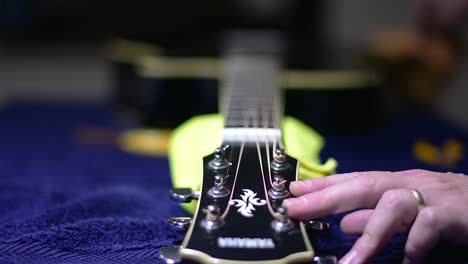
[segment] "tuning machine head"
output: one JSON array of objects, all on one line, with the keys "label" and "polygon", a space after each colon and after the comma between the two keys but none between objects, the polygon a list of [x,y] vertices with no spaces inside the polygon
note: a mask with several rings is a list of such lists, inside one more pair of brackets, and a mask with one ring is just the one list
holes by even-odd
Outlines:
[{"label": "tuning machine head", "polygon": [[283,148],[278,148],[275,150],[275,154],[272,162],[271,163],[271,168],[274,174],[280,174],[285,173],[288,169],[289,171],[289,164],[287,161],[287,157]]},{"label": "tuning machine head", "polygon": [[216,148],[215,150],[214,157],[208,164],[211,170],[215,172],[221,172],[226,170],[231,164],[226,158],[225,156],[226,152],[229,147],[229,145],[224,145],[226,146]]},{"label": "tuning machine head", "polygon": [[203,211],[206,215],[204,219],[201,221],[201,225],[204,229],[208,231],[212,231],[217,229],[223,225],[224,223],[223,219],[221,217],[220,207],[219,206],[215,204],[211,204],[206,207]]},{"label": "tuning machine head", "polygon": [[224,198],[230,194],[230,190],[229,189],[225,187],[226,178],[229,177],[222,174],[218,174],[214,176],[214,185],[210,190],[209,188],[208,194],[211,198],[216,199]]},{"label": "tuning machine head", "polygon": [[279,204],[282,200],[288,197],[289,197],[290,193],[286,189],[286,180],[280,175],[274,175],[271,189],[269,189],[268,194],[271,199],[275,202]]},{"label": "tuning machine head", "polygon": [[180,263],[182,259],[181,258],[180,253],[179,255],[180,246],[165,246],[160,249],[158,254],[158,258],[162,261],[167,264],[171,264]]},{"label": "tuning machine head", "polygon": [[319,231],[325,231],[329,229],[330,228],[330,224],[328,222],[315,220],[311,220],[309,221],[305,221],[303,222],[305,226],[308,230]]},{"label": "tuning machine head", "polygon": [[315,256],[313,260],[313,263],[316,264],[336,264],[337,262],[338,261],[336,256]]},{"label": "tuning machine head", "polygon": [[276,219],[275,219],[271,222],[271,226],[276,232],[280,233],[285,232],[290,230],[294,227],[294,223],[291,221],[287,215],[287,209],[284,207],[279,207],[277,210]]},{"label": "tuning machine head", "polygon": [[172,217],[168,219],[168,223],[173,226],[183,230],[187,230],[192,221],[193,220],[189,217]]},{"label": "tuning machine head", "polygon": [[171,200],[172,200],[179,203],[188,203],[192,201],[193,200],[198,200],[200,196],[200,191],[193,191],[192,189],[188,188],[172,188],[170,191],[170,196]]}]

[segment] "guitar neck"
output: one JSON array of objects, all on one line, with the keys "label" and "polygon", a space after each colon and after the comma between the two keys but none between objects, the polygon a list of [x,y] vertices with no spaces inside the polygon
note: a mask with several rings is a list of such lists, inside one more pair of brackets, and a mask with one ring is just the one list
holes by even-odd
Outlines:
[{"label": "guitar neck", "polygon": [[221,109],[225,119],[224,121],[225,127],[223,134],[223,140],[228,141],[232,141],[234,137],[242,137],[248,141],[256,134],[268,135],[280,139],[281,133],[279,129],[281,120],[282,106],[279,85],[280,79],[280,62],[278,57],[273,54],[263,54],[257,55],[238,53],[226,54],[224,83],[222,88]]}]

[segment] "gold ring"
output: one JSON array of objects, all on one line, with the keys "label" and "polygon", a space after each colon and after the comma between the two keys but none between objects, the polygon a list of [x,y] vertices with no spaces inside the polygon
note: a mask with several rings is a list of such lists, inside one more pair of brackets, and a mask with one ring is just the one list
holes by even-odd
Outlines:
[{"label": "gold ring", "polygon": [[417,201],[418,205],[418,212],[419,212],[424,208],[425,204],[423,197],[420,191],[419,191],[415,189],[410,189]]}]

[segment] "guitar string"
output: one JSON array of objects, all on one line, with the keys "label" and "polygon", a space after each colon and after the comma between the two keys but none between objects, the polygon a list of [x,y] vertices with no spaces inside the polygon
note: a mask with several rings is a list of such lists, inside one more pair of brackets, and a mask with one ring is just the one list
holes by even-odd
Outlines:
[{"label": "guitar string", "polygon": [[[279,113],[278,109],[279,105],[279,90],[274,88],[271,97],[271,101],[273,105],[272,110],[270,107],[270,111],[265,113],[269,116],[264,121],[264,128],[269,127],[269,122],[272,122],[275,129],[280,129],[279,124]],[[271,169],[270,155],[269,138],[265,137],[265,145],[267,156],[267,163],[270,183],[272,187],[273,185]],[[267,198],[268,208],[270,213],[273,217],[278,218],[279,214],[272,209],[271,203],[266,189],[266,183],[264,180],[264,186],[265,194]],[[276,135],[273,135],[273,155],[275,155],[275,151],[277,146],[277,141],[281,142]]]},{"label": "guitar string", "polygon": [[[261,104],[262,112],[261,110],[262,114],[263,128],[265,129],[269,128],[270,119],[271,109],[269,112],[268,110],[264,103]],[[269,139],[268,135],[264,137],[264,138],[266,149],[267,162],[268,166],[268,170],[269,180],[272,187],[273,185],[273,184],[270,167],[270,154]],[[275,140],[275,138],[273,135],[273,140]]]},{"label": "guitar string", "polygon": [[[263,186],[265,197],[265,199],[267,203],[267,207],[269,212],[272,217],[277,218],[278,213],[275,212],[272,207],[271,204],[268,193],[263,165],[262,153],[260,146],[260,142],[258,134],[256,134],[256,145],[259,163],[262,176]],[[254,127],[258,129],[258,116],[256,121],[255,119]]]},{"label": "guitar string", "polygon": [[[221,103],[219,107],[224,117],[227,117],[229,113],[229,107],[231,106],[232,96],[233,91],[232,86],[234,86],[233,81],[233,80],[229,78],[228,79],[226,75],[225,78],[226,83],[224,87],[229,87],[225,89],[220,89],[221,92],[220,92],[219,96]],[[225,68],[225,72],[232,72],[233,70],[232,59],[227,58],[224,60],[223,67]],[[229,120],[226,120],[227,124]],[[231,75],[233,74],[228,74]]]},{"label": "guitar string", "polygon": [[[274,127],[277,129],[281,129],[280,125],[281,123],[280,119],[283,112],[283,105],[281,102],[281,90],[279,82],[277,81],[275,85],[276,89],[273,89],[273,109],[274,113],[272,113],[272,118],[274,123]],[[278,141],[278,145],[282,148],[284,148],[282,142],[282,140],[275,138],[274,137],[275,143],[274,141],[275,144],[277,139]],[[274,151],[277,148],[273,148]],[[281,69],[277,69],[278,71]]]},{"label": "guitar string", "polygon": [[[280,85],[278,83],[278,87],[280,87],[276,89],[276,95],[275,106],[276,104],[275,111],[276,111],[275,115],[276,127],[279,129],[281,129],[281,117],[283,116],[284,112],[284,106],[282,102],[281,95],[282,97]],[[279,139],[279,141],[280,147],[284,149],[283,143],[282,139]]]},{"label": "guitar string", "polygon": [[[225,210],[221,216],[219,217],[222,219],[226,218],[229,212],[231,206],[231,202],[233,197],[237,181],[239,169],[240,168],[241,160],[243,156],[243,152],[245,144],[245,134],[240,133],[236,134],[241,137],[242,137],[241,147],[240,147],[236,170],[232,187],[231,186],[231,191],[229,199]],[[244,119],[244,127],[248,127],[248,119]]]},{"label": "guitar string", "polygon": [[262,175],[263,187],[265,195],[265,198],[267,202],[267,206],[270,214],[275,218],[277,218],[276,214],[277,214],[273,209],[270,202],[266,185],[266,182],[263,167],[263,161],[262,157],[261,150],[259,143],[258,136],[256,139],[256,145],[257,149],[258,157],[259,162]]},{"label": "guitar string", "polygon": [[[252,123],[253,128],[259,128],[258,106],[260,105],[261,109],[260,113],[262,114],[263,128],[268,128],[272,118],[273,120],[273,126],[278,129],[278,114],[277,110],[278,102],[276,96],[271,96],[270,98],[273,105],[273,111],[275,111],[274,115],[270,110],[270,114],[265,106],[265,100],[261,100],[262,104],[254,103],[257,107],[257,111],[247,112],[250,116],[246,117],[244,112],[241,114],[247,119],[244,119],[244,127],[249,127],[249,120],[251,117]],[[267,191],[265,175],[263,168],[263,163],[262,154],[257,131],[256,136],[256,145],[259,158],[260,167],[262,175],[263,187],[265,194],[268,209],[271,215],[276,218],[277,213],[275,213],[271,205]],[[229,211],[235,188],[244,148],[245,142],[245,134],[243,137],[237,165],[236,172],[228,204],[224,212],[221,216],[222,220],[226,217]],[[270,162],[270,155],[269,140],[268,136],[264,136],[265,143],[270,184],[272,185],[271,171]],[[273,136],[273,149],[275,149],[278,141],[279,141],[276,136]],[[256,89],[257,94],[256,98],[260,98],[260,90]],[[232,88],[228,91],[232,94],[233,93]],[[254,87],[260,87],[260,82],[259,85],[255,85]],[[228,105],[232,101],[228,99]],[[228,112],[229,107],[226,107],[227,111]],[[252,115],[256,113],[255,117]]]},{"label": "guitar string", "polygon": [[[275,95],[273,98],[273,109],[274,113],[269,113],[272,115],[273,123],[274,128],[280,130],[279,124],[278,109],[279,106],[278,101],[278,95],[277,91],[276,91]],[[277,147],[277,141],[281,141],[275,136],[273,136],[273,155],[275,155],[275,151]],[[273,89],[275,90],[279,90],[277,89]]]},{"label": "guitar string", "polygon": [[229,211],[231,205],[231,201],[233,197],[234,191],[236,186],[238,174],[242,157],[243,155],[244,145],[245,141],[242,141],[239,153],[238,161],[234,179],[233,184],[231,188],[231,192],[226,209],[225,210],[221,216],[221,219],[224,219],[227,215]]}]

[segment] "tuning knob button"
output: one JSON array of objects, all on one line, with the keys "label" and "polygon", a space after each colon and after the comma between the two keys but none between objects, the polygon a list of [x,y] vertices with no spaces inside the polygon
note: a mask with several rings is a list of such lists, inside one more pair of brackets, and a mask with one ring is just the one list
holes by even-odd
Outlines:
[{"label": "tuning knob button", "polygon": [[207,230],[208,231],[216,230],[217,229],[223,225],[224,223],[223,219],[221,218],[220,209],[218,205],[212,204],[214,205],[208,205],[206,209],[203,209],[203,211],[206,215],[204,219],[201,222],[201,226]]},{"label": "tuning knob button", "polygon": [[314,264],[336,264],[337,262],[338,261],[336,256],[315,256],[313,260],[314,262]]},{"label": "tuning knob button", "polygon": [[289,196],[289,192],[286,189],[286,181],[283,177],[279,175],[275,175],[272,183],[272,187],[268,192],[269,197],[274,200],[281,200],[286,198]]},{"label": "tuning knob button", "polygon": [[322,231],[327,230],[330,228],[330,224],[328,222],[312,220],[310,221],[304,221],[305,227],[310,230],[318,231]]},{"label": "tuning knob button", "polygon": [[287,209],[283,207],[278,207],[277,212],[276,219],[272,221],[271,226],[276,232],[284,232],[289,230],[293,228],[294,227],[294,223],[288,218],[287,213]]},{"label": "tuning knob button", "polygon": [[271,163],[271,168],[274,174],[277,175],[282,175],[289,170],[289,164],[286,159],[286,156],[283,148],[277,148],[275,152],[274,159]]},{"label": "tuning knob button", "polygon": [[190,217],[172,217],[168,219],[168,223],[171,225],[184,230],[187,230],[192,220]]},{"label": "tuning knob button", "polygon": [[188,203],[192,201],[193,200],[198,200],[200,196],[200,191],[192,191],[192,189],[188,188],[174,188],[170,190],[170,196],[171,200],[172,200],[179,203]]},{"label": "tuning knob button", "polygon": [[225,186],[225,184],[226,178],[229,176],[225,176],[221,174],[217,174],[219,175],[215,175],[214,179],[215,179],[214,185],[210,190],[209,188],[208,194],[211,198],[216,199],[222,198],[228,196],[230,192]]},{"label": "tuning knob button", "polygon": [[180,263],[181,261],[182,260],[180,255],[179,254],[180,246],[167,246],[161,248],[158,254],[158,257],[163,263],[170,264]]},{"label": "tuning knob button", "polygon": [[208,164],[211,170],[215,171],[216,172],[220,172],[227,169],[231,164],[225,157],[225,153],[226,151],[229,147],[229,145],[225,145],[227,146],[215,148],[215,152],[214,157]]}]

